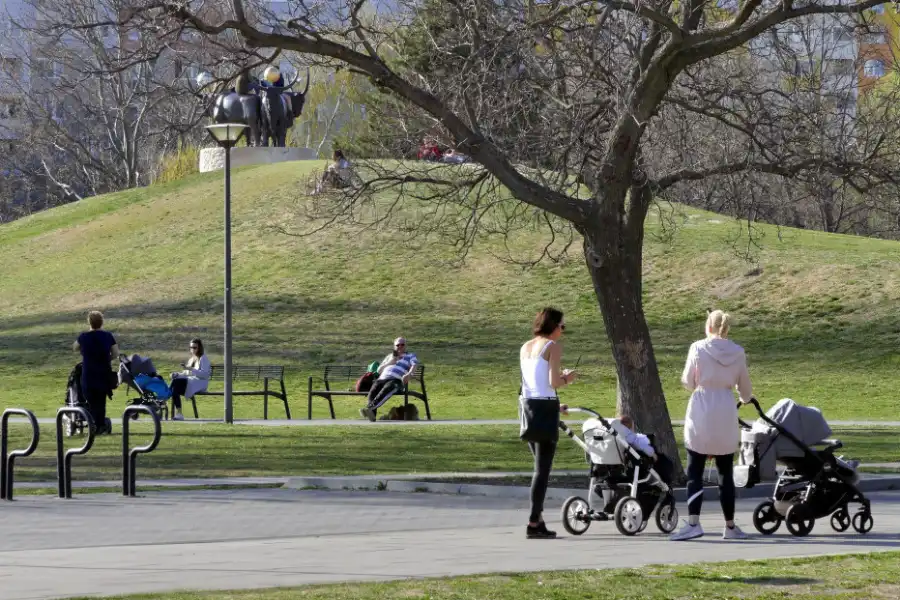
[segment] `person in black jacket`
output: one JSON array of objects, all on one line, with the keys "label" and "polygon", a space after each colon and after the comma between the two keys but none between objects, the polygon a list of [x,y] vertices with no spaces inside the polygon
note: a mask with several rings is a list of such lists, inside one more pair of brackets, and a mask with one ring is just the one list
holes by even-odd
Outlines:
[{"label": "person in black jacket", "polygon": [[82,358],[81,391],[89,406],[89,411],[98,434],[111,433],[106,423],[106,406],[107,398],[112,396],[114,372],[111,367],[111,361],[118,359],[119,351],[115,338],[110,332],[103,330],[103,315],[98,311],[91,311],[88,316],[90,330],[80,334],[73,346],[74,351],[80,351]]}]

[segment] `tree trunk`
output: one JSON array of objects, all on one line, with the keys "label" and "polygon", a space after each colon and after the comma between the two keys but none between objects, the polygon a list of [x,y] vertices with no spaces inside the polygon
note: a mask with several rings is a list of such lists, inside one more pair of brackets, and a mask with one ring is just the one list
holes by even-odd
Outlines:
[{"label": "tree trunk", "polygon": [[605,257],[599,261],[586,254],[587,263],[612,349],[618,380],[617,409],[632,416],[637,430],[643,433],[655,435],[655,449],[671,458],[676,466],[676,479],[681,480],[683,473],[682,464],[676,443],[666,402],[642,305],[641,282],[641,257],[628,252],[626,256]]}]

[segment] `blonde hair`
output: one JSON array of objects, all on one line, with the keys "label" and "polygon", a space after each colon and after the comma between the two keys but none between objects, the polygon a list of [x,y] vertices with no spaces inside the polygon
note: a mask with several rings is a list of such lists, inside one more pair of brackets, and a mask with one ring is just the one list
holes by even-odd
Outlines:
[{"label": "blonde hair", "polygon": [[92,329],[100,329],[102,326],[104,321],[102,313],[98,311],[91,311],[88,315],[88,323]]},{"label": "blonde hair", "polygon": [[727,337],[731,323],[731,316],[727,313],[721,310],[715,310],[708,313],[706,324],[707,333],[721,337]]}]

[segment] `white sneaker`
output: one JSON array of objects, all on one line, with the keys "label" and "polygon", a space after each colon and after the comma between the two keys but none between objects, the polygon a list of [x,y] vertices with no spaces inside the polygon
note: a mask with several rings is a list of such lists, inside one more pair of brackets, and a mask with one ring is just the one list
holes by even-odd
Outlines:
[{"label": "white sneaker", "polygon": [[683,521],[684,523],[683,527],[677,532],[671,535],[669,539],[672,541],[685,541],[701,537],[705,534],[700,524],[692,525],[685,521]]},{"label": "white sneaker", "polygon": [[743,540],[748,539],[748,535],[745,533],[735,524],[733,528],[725,527],[724,526],[722,538],[728,540]]},{"label": "white sneaker", "polygon": [[184,418],[183,414],[179,413],[177,413],[173,415],[172,419],[178,421],[182,421],[185,419]]}]

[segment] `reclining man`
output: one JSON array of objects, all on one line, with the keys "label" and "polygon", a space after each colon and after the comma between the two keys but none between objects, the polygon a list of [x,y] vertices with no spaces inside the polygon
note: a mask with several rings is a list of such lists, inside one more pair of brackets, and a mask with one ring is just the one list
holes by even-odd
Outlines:
[{"label": "reclining man", "polygon": [[376,412],[392,395],[403,391],[413,373],[418,362],[416,354],[406,352],[406,339],[400,336],[394,342],[394,350],[379,364],[378,371],[379,377],[372,386],[367,397],[367,406],[360,409],[360,415],[374,422],[376,418]]}]

